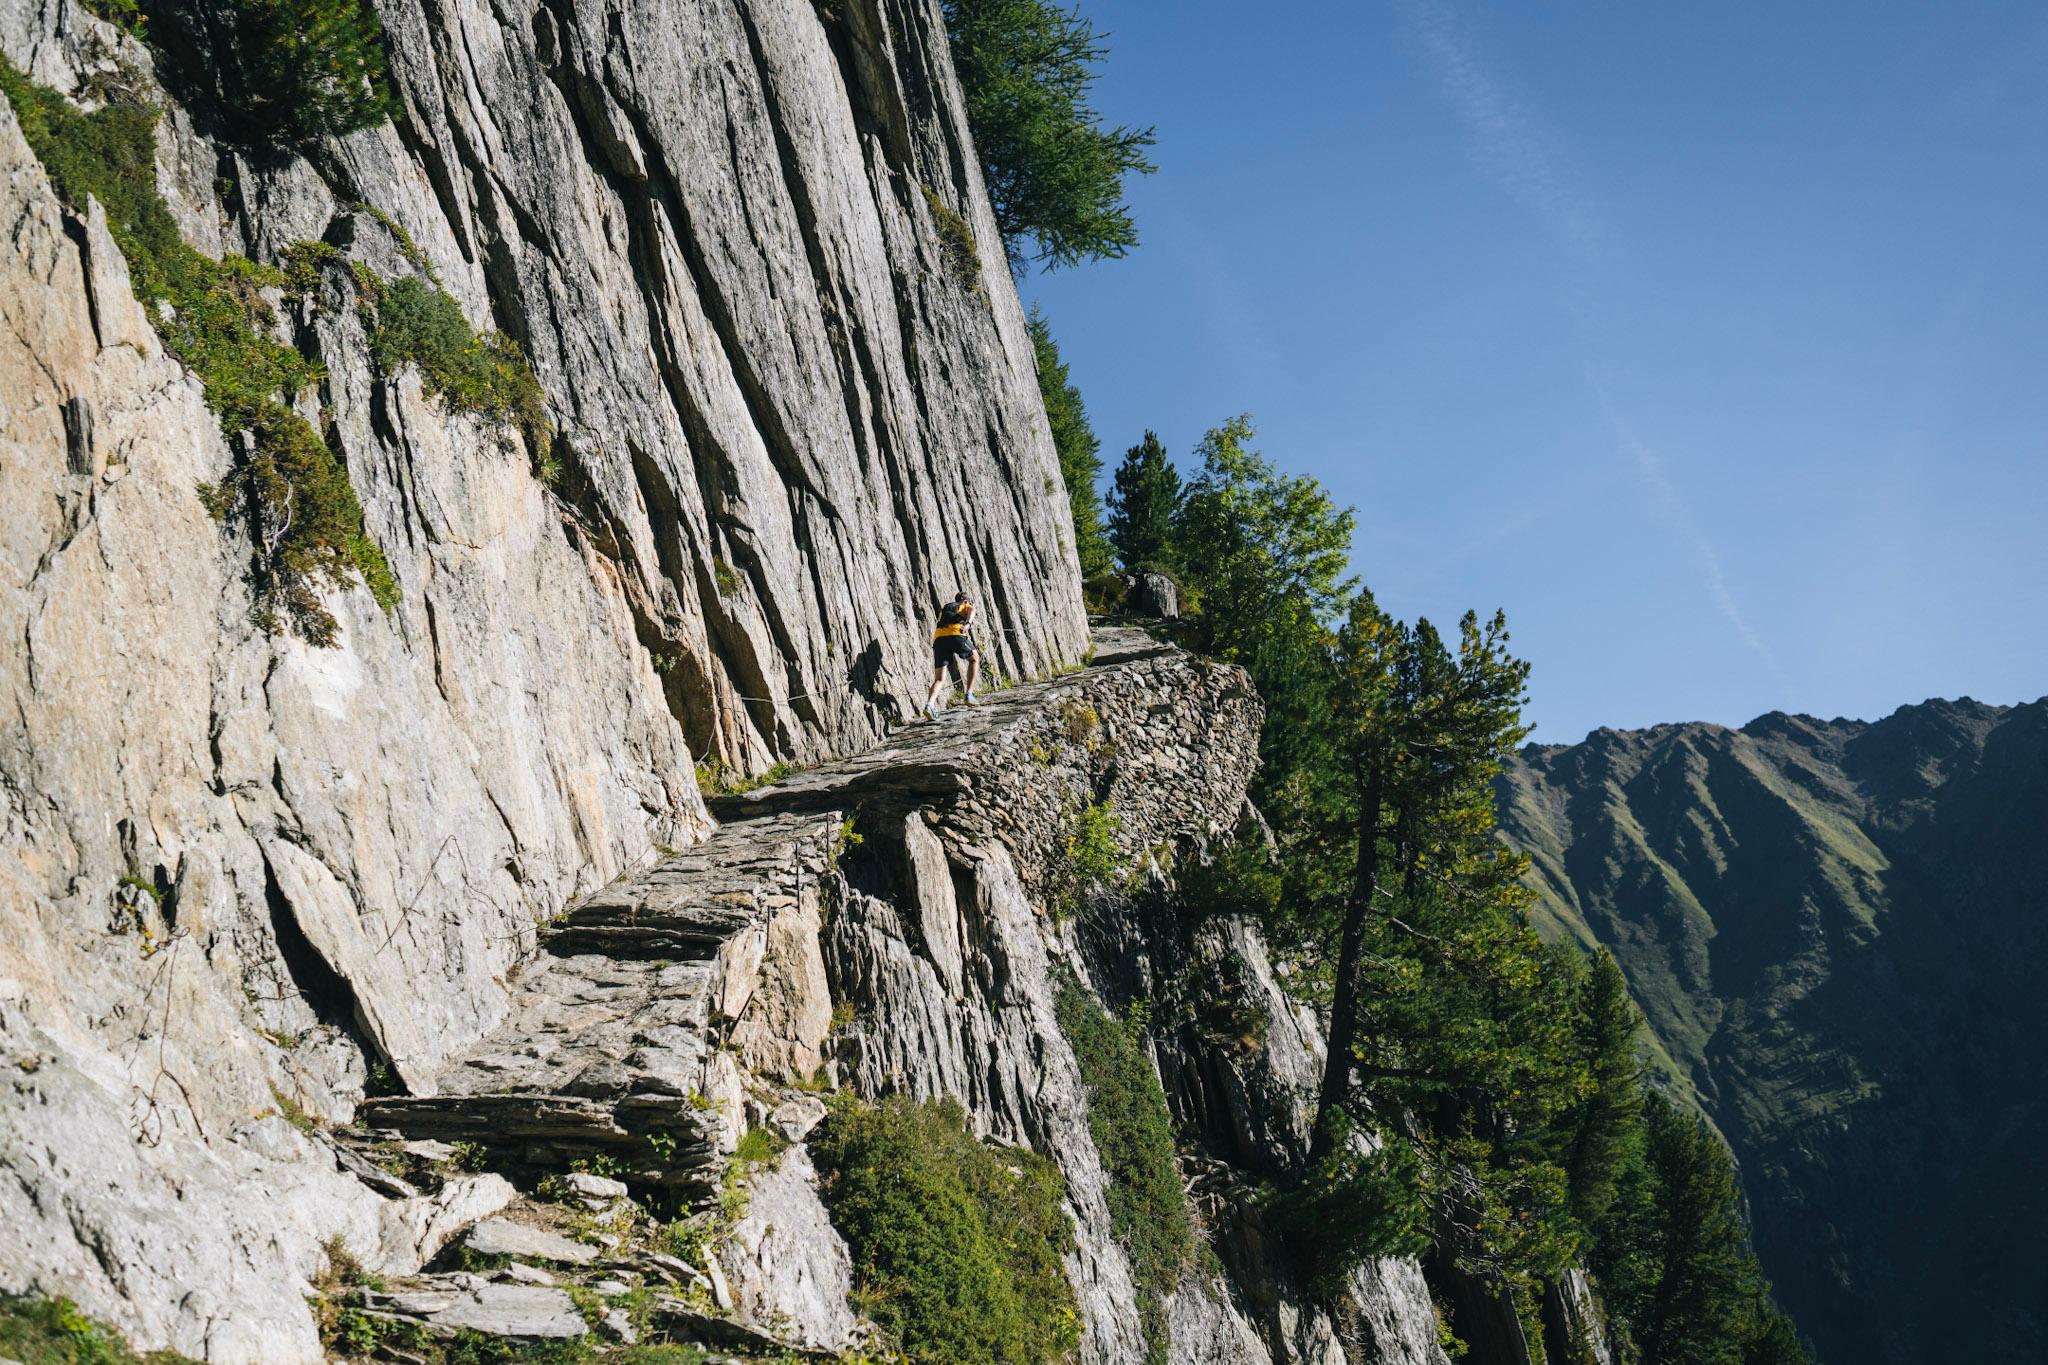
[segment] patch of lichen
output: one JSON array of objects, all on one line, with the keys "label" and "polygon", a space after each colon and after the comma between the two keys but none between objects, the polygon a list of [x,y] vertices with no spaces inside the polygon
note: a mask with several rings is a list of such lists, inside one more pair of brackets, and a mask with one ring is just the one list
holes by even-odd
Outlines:
[{"label": "patch of lichen", "polygon": [[339,625],[321,600],[321,588],[362,581],[387,610],[398,598],[388,561],[364,531],[362,511],[340,458],[291,404],[326,376],[320,364],[269,334],[277,320],[261,291],[294,283],[284,271],[232,255],[216,262],[186,243],[155,184],[156,108],[114,103],[86,114],[0,60],[0,85],[60,198],[77,212],[96,199],[105,211],[108,229],[127,264],[133,290],[169,351],[198,374],[235,459],[225,480],[200,492],[216,517],[243,522],[255,547],[251,573],[259,621],[272,629],[290,628],[313,644],[332,645]]}]

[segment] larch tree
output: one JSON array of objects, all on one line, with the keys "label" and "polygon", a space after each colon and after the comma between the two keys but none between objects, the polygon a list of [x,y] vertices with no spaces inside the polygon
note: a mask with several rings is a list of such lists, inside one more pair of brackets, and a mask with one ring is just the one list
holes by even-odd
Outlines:
[{"label": "larch tree", "polygon": [[1144,151],[1155,142],[1152,128],[1106,127],[1087,99],[1097,68],[1107,53],[1103,39],[1079,13],[1046,0],[941,0],[955,65],[966,99],[969,120],[1009,262],[1016,271],[1033,259],[1051,268],[1124,255],[1138,243],[1135,222],[1124,196],[1124,177],[1154,170]]}]

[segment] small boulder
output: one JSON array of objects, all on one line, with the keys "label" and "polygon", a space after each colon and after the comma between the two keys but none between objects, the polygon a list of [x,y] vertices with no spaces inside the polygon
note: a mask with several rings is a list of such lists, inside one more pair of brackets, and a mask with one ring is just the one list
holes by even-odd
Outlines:
[{"label": "small boulder", "polygon": [[1125,609],[1133,615],[1168,620],[1178,619],[1180,615],[1179,590],[1174,580],[1166,574],[1153,572],[1130,574],[1126,579]]},{"label": "small boulder", "polygon": [[468,1235],[465,1244],[478,1254],[528,1257],[574,1265],[585,1265],[597,1258],[598,1249],[547,1230],[501,1218],[489,1218],[477,1224]]},{"label": "small boulder", "polygon": [[572,1172],[561,1177],[562,1185],[585,1207],[594,1210],[601,1209],[626,1199],[628,1195],[628,1187],[621,1181],[584,1172]]},{"label": "small boulder", "polygon": [[571,1296],[561,1288],[489,1282],[467,1288],[366,1296],[369,1306],[416,1318],[435,1328],[468,1330],[492,1336],[525,1339],[564,1339],[584,1337],[589,1329]]},{"label": "small boulder", "polygon": [[769,1121],[792,1142],[801,1142],[827,1117],[827,1108],[823,1101],[812,1095],[802,1095],[786,1100],[771,1112]]}]

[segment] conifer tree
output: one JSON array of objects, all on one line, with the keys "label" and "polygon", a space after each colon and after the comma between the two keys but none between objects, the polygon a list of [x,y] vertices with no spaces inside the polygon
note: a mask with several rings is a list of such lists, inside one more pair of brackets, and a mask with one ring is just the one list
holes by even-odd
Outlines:
[{"label": "conifer tree", "polygon": [[1561,1158],[1569,1180],[1574,1215],[1583,1227],[1597,1226],[1613,1202],[1620,1174],[1641,1142],[1642,1069],[1635,1050],[1641,1019],[1628,995],[1625,980],[1611,953],[1601,947],[1581,966],[1574,949],[1564,948],[1557,953],[1562,967],[1576,977],[1574,1028],[1580,1061],[1586,1070],[1587,1093],[1568,1121]]},{"label": "conifer tree", "polygon": [[[1338,1129],[1332,1118],[1350,1102],[1355,1069],[1361,1065],[1361,1011],[1370,1006],[1399,1010],[1403,996],[1372,993],[1363,973],[1368,935],[1434,941],[1435,951],[1422,953],[1416,982],[1436,984],[1413,1003],[1438,1017],[1410,1019],[1406,1029],[1372,1030],[1381,1039],[1413,1037],[1412,1055],[1364,1063],[1373,1074],[1457,1089],[1506,1079],[1544,1055],[1558,1021],[1539,1011],[1510,1030],[1495,978],[1535,980],[1541,970],[1522,971],[1521,961],[1541,952],[1526,928],[1525,860],[1505,852],[1494,839],[1493,777],[1528,730],[1520,717],[1529,665],[1509,655],[1505,617],[1498,613],[1482,628],[1474,612],[1463,617],[1455,657],[1427,620],[1405,628],[1362,592],[1336,642],[1335,730],[1350,780],[1352,883],[1333,914],[1336,944],[1328,1051],[1318,1104],[1315,1147],[1326,1152]],[[1462,923],[1451,939],[1385,911],[1382,900]],[[1468,1016],[1454,1021],[1439,1012],[1446,1006]]]},{"label": "conifer tree", "polygon": [[172,71],[188,97],[212,106],[229,136],[255,145],[300,144],[369,127],[389,117],[391,105],[383,31],[371,0],[215,0],[208,4],[146,3],[151,41],[168,52]]},{"label": "conifer tree", "polygon": [[1128,572],[1158,567],[1173,568],[1178,557],[1173,546],[1174,521],[1182,495],[1181,479],[1156,434],[1147,430],[1139,444],[1129,448],[1114,474],[1114,485],[1108,499],[1108,533],[1119,563]]},{"label": "conifer tree", "polygon": [[1741,1345],[1731,1330],[1743,1307],[1748,1283],[1742,1250],[1744,1232],[1738,1212],[1733,1167],[1724,1148],[1701,1120],[1680,1113],[1668,1104],[1654,1101],[1647,1106],[1649,1159],[1658,1176],[1657,1224],[1662,1250],[1660,1274],[1637,1339],[1645,1362],[1685,1362],[1689,1365],[1737,1365]]},{"label": "conifer tree", "polygon": [[1070,381],[1069,372],[1043,316],[1034,308],[1027,322],[1036,360],[1038,383],[1069,500],[1077,553],[1082,576],[1088,579],[1111,569],[1111,549],[1101,525],[1102,504],[1096,485],[1101,466],[1099,438],[1094,434],[1079,391]]},{"label": "conifer tree", "polygon": [[1122,256],[1138,242],[1135,224],[1122,194],[1125,175],[1153,171],[1144,151],[1155,141],[1151,128],[1105,127],[1088,102],[1088,92],[1107,49],[1089,21],[1052,0],[941,0],[953,57],[998,225],[1013,271],[1032,258],[1053,267]]},{"label": "conifer tree", "polygon": [[1745,1238],[1732,1159],[1718,1137],[1697,1117],[1680,1111],[1656,1092],[1644,1090],[1640,1122],[1642,1143],[1622,1161],[1612,1202],[1598,1225],[1588,1259],[1608,1308],[1610,1330],[1625,1357],[1647,1365],[1809,1365],[1809,1358],[1790,1320],[1777,1309]]},{"label": "conifer tree", "polygon": [[[1246,667],[1267,706],[1256,801],[1285,824],[1307,828],[1306,811],[1323,802],[1323,775],[1330,765],[1327,735],[1330,621],[1341,613],[1353,583],[1345,577],[1354,518],[1313,478],[1286,475],[1250,447],[1254,429],[1242,415],[1206,433],[1200,445],[1201,471],[1175,501],[1170,540],[1178,569],[1200,610],[1199,641],[1208,654]],[[1153,458],[1142,444],[1125,463],[1149,468]],[[1170,473],[1161,450],[1157,465]]]}]

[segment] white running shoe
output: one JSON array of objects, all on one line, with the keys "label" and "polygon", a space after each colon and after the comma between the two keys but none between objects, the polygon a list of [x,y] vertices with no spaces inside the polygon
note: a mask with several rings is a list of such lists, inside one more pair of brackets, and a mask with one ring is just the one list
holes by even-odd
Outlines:
[{"label": "white running shoe", "polygon": [[935,721],[939,719],[939,712],[936,703],[930,703],[924,710],[924,715],[929,719]]}]

